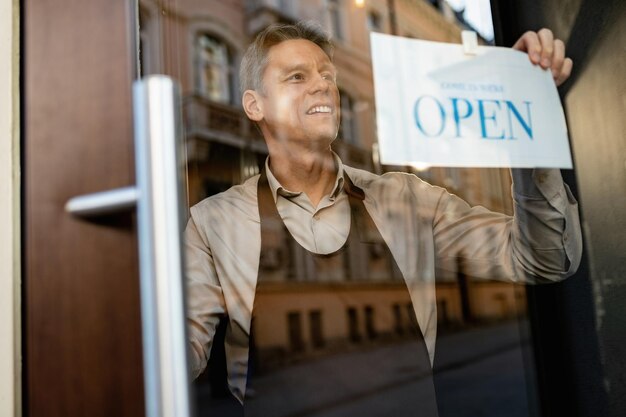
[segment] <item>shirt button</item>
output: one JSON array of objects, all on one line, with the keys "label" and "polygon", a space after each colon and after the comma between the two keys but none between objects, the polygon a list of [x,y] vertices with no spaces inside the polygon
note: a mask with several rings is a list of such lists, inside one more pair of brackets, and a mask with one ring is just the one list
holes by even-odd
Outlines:
[{"label": "shirt button", "polygon": [[313,216],[313,219],[317,221],[320,219],[320,218],[319,214],[317,214]]},{"label": "shirt button", "polygon": [[567,242],[569,237],[567,233],[566,232],[563,236],[564,243],[565,242]]}]

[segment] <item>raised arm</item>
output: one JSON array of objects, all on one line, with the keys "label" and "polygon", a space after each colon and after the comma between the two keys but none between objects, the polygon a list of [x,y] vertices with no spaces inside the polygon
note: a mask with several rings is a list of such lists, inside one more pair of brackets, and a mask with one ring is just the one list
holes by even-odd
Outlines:
[{"label": "raised arm", "polygon": [[[574,273],[579,265],[582,252],[582,241],[577,204],[567,186],[563,183],[559,170],[514,170],[513,196],[514,200],[514,217],[490,211],[482,207],[471,207],[461,199],[442,190],[434,211],[433,228],[438,268],[455,271],[460,266],[467,275],[481,278],[530,283],[559,281]],[[517,182],[516,175],[529,177],[531,181]]]}]

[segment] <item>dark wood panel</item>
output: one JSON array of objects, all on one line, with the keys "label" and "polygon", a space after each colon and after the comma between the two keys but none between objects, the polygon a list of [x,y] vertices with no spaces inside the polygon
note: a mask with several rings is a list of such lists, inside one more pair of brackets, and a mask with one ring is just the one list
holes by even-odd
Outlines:
[{"label": "dark wood panel", "polygon": [[133,218],[129,215],[89,222],[72,217],[64,212],[64,203],[72,196],[134,184],[131,100],[130,89],[133,71],[133,56],[129,25],[131,14],[130,1],[28,0],[23,2],[24,109],[25,250],[24,332],[25,338],[25,415],[50,417],[95,416],[139,416],[144,414],[140,311],[136,236]]}]

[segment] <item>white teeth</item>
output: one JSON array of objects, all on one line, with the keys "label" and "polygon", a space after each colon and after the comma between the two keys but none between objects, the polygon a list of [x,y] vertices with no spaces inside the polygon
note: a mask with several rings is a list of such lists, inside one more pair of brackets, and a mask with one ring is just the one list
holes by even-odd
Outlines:
[{"label": "white teeth", "polygon": [[316,106],[308,111],[308,114],[321,113],[331,113],[331,108],[328,106]]}]

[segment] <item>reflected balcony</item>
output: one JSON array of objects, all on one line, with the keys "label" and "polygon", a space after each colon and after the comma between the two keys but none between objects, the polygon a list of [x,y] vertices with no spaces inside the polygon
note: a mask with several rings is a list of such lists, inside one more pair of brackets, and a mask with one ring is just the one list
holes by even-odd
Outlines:
[{"label": "reflected balcony", "polygon": [[[260,133],[253,122],[249,120],[242,109],[240,108],[210,100],[197,94],[190,94],[183,99],[183,115],[185,123],[186,135],[189,144],[200,142],[217,142],[240,149],[247,149],[258,153],[267,154],[267,147]],[[190,149],[189,158],[194,159],[194,151]],[[202,159],[200,155],[195,155],[195,158]],[[200,150],[202,146],[195,146]]]}]

